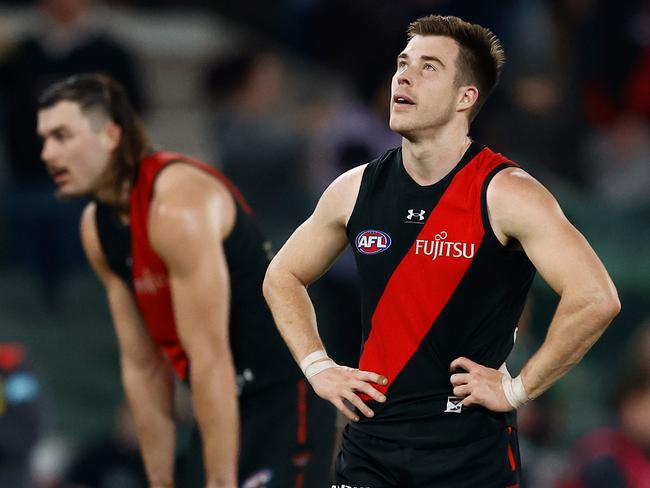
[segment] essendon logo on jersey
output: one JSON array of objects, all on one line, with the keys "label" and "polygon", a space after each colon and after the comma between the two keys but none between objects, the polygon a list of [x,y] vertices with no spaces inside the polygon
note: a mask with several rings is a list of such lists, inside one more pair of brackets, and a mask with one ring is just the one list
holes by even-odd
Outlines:
[{"label": "essendon logo on jersey", "polygon": [[145,268],[141,275],[134,277],[134,287],[137,293],[147,295],[154,295],[160,290],[170,285],[169,284],[168,279],[165,273],[159,272],[154,273],[149,268]]},{"label": "essendon logo on jersey", "polygon": [[358,251],[367,255],[377,254],[385,251],[391,246],[391,239],[389,235],[382,231],[376,230],[365,230],[358,234],[355,240],[355,245]]}]

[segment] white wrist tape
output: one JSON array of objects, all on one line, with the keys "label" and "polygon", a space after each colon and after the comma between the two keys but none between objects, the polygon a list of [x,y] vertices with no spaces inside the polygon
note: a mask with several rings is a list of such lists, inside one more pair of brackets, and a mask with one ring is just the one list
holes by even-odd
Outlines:
[{"label": "white wrist tape", "polygon": [[320,361],[315,362],[308,366],[306,370],[305,375],[308,380],[315,375],[325,370],[330,368],[339,367],[332,359],[328,358],[328,359]]},{"label": "white wrist tape", "polygon": [[525,389],[520,375],[512,379],[508,374],[504,374],[502,381],[503,390],[507,400],[514,409],[517,409],[531,399],[528,395]]},{"label": "white wrist tape", "polygon": [[315,375],[327,369],[339,366],[330,358],[329,358],[324,350],[318,350],[307,355],[300,363],[300,368],[307,379],[309,379]]},{"label": "white wrist tape", "polygon": [[507,366],[505,362],[499,367],[498,371],[502,372],[503,374],[507,376],[508,379],[511,379],[511,376],[507,368]]}]

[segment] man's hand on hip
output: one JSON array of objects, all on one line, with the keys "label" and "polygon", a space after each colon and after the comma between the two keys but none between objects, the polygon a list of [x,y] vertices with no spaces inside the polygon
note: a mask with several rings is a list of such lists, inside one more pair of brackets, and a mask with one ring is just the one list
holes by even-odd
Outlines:
[{"label": "man's hand on hip", "polygon": [[349,419],[356,422],[360,418],[344,403],[345,399],[367,417],[371,417],[375,414],[362,400],[357,393],[364,393],[375,400],[382,403],[386,401],[386,397],[371,384],[387,385],[387,378],[372,372],[363,371],[343,366],[335,366],[324,370],[312,376],[309,380],[314,390],[320,397],[329,401]]},{"label": "man's hand on hip", "polygon": [[506,412],[514,409],[504,394],[503,385],[504,372],[483,366],[461,356],[452,362],[450,368],[452,372],[460,370],[465,371],[453,373],[450,378],[454,395],[463,398],[462,403],[465,407],[479,405],[495,412]]}]

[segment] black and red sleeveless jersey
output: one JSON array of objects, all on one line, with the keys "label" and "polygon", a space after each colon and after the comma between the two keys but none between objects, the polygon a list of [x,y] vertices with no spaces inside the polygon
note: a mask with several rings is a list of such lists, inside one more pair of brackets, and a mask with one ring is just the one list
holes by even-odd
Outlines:
[{"label": "black and red sleeveless jersey", "polygon": [[299,371],[274,325],[273,320],[262,294],[262,282],[269,260],[268,254],[270,244],[263,239],[249,206],[230,181],[214,168],[176,153],[156,152],[141,161],[136,182],[130,196],[129,227],[122,224],[115,209],[97,202],[96,221],[100,243],[111,269],[125,280],[132,290],[139,310],[150,335],[169,358],[178,376],[186,381],[191,365],[177,334],[167,267],[151,246],[148,236],[148,216],[156,179],[160,173],[168,164],[181,162],[198,168],[220,180],[229,190],[236,203],[236,218],[234,228],[223,244],[230,278],[230,341],[240,389],[244,393],[257,390],[272,383],[297,378]]},{"label": "black and red sleeveless jersey", "polygon": [[356,202],[347,226],[348,239],[353,247],[361,281],[363,346],[359,368],[386,375],[389,385],[378,388],[388,396],[385,405],[366,399],[375,412],[375,418],[362,420],[351,426],[369,434],[415,445],[434,447],[457,445],[471,439],[488,435],[504,425],[504,416],[479,408],[462,408],[454,398],[450,381],[450,363],[461,355],[488,367],[497,368],[505,361],[514,344],[514,333],[534,275],[534,268],[524,253],[502,246],[492,231],[487,214],[486,191],[488,183],[497,172],[516,164],[473,142],[457,166],[438,183],[421,187],[408,174],[403,165],[401,148],[390,150],[365,168]]}]

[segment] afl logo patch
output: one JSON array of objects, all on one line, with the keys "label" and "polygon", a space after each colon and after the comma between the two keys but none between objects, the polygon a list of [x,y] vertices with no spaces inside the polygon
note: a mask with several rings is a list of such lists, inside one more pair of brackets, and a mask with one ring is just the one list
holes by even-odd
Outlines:
[{"label": "afl logo patch", "polygon": [[365,230],[358,234],[355,240],[355,246],[360,253],[368,255],[377,254],[385,251],[391,246],[391,239],[389,235],[382,231],[376,230]]}]

